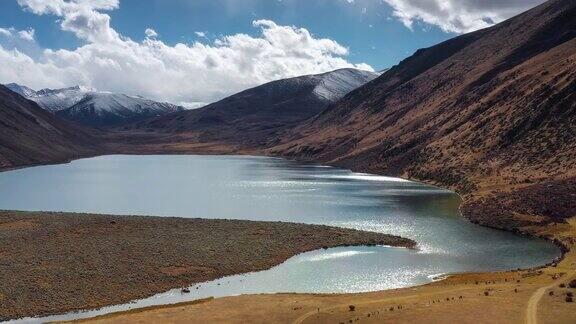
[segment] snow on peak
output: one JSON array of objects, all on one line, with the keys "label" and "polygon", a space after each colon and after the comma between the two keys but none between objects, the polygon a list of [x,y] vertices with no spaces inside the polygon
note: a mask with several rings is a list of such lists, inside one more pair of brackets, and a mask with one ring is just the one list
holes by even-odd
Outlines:
[{"label": "snow on peak", "polygon": [[51,112],[56,112],[70,107],[83,99],[86,94],[94,91],[93,89],[80,86],[76,86],[59,89],[49,89],[47,88],[37,91],[25,86],[19,85],[15,83],[7,84],[6,86],[13,91],[18,93],[28,99],[36,102],[41,107]]},{"label": "snow on peak", "polygon": [[318,75],[317,76],[321,80],[314,90],[314,94],[320,98],[334,102],[344,97],[348,93],[353,90],[374,79],[380,75],[379,73],[349,68],[345,68]]},{"label": "snow on peak", "polygon": [[11,84],[6,84],[5,86],[12,91],[17,93],[27,98],[36,94],[36,91],[28,87],[24,86],[14,83],[9,83]]},{"label": "snow on peak", "polygon": [[141,112],[151,113],[155,112],[161,114],[178,111],[184,109],[182,107],[168,103],[158,102],[137,96],[129,96],[124,94],[120,94],[105,92],[93,92],[88,94],[80,101],[73,106],[69,108],[70,113],[79,112],[88,108],[89,107],[96,115],[104,112],[121,113],[129,112],[132,113],[143,113]]},{"label": "snow on peak", "polygon": [[120,94],[105,92],[93,92],[87,94],[83,99],[68,109],[62,110],[55,114],[59,117],[90,126],[115,126],[133,122],[148,118],[160,116],[179,111],[184,110],[183,107],[167,103],[158,102],[140,97],[129,96],[124,94]]},{"label": "snow on peak", "polygon": [[90,107],[97,112],[100,111],[117,112],[121,111],[125,114],[129,112],[134,115],[145,111],[148,114],[163,114],[176,111],[183,109],[182,107],[175,105],[153,101],[139,96],[130,96],[123,94],[117,94],[109,92],[101,92],[89,87],[81,86],[75,86],[58,89],[51,89],[47,88],[36,91],[30,88],[14,83],[5,85],[11,90],[20,94],[30,100],[35,101],[38,105],[47,110],[54,113],[70,109],[72,113]]},{"label": "snow on peak", "polygon": [[279,95],[286,96],[290,95],[295,96],[303,95],[298,92],[307,89],[312,90],[312,95],[321,100],[330,102],[334,102],[340,99],[353,90],[372,80],[381,74],[352,68],[345,68],[320,74],[307,75],[273,81],[249,90],[249,92],[257,90],[265,92],[269,96],[277,96]]},{"label": "snow on peak", "polygon": [[76,86],[58,89],[51,89],[47,88],[37,91],[36,94],[38,96],[47,96],[63,94],[78,93],[86,93],[95,92],[96,90],[88,87],[82,86],[77,86],[79,85]]}]

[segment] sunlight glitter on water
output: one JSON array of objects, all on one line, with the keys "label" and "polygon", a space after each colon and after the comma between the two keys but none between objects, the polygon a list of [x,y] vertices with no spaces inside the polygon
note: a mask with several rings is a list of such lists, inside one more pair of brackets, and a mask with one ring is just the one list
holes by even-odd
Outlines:
[{"label": "sunlight glitter on water", "polygon": [[369,251],[343,251],[341,252],[327,252],[323,254],[308,257],[304,257],[298,260],[297,262],[315,262],[327,260],[332,259],[344,258],[354,256],[365,254],[372,254],[377,252]]},{"label": "sunlight glitter on water", "polygon": [[408,183],[412,181],[398,178],[383,176],[374,175],[362,173],[351,173],[346,175],[339,175],[327,176],[324,178],[331,179],[339,179],[352,180],[367,181],[390,182],[399,182]]},{"label": "sunlight glitter on water", "polygon": [[[416,241],[418,250],[384,247],[351,247],[314,251],[293,257],[283,264],[266,271],[224,278],[194,286],[191,294],[182,294],[179,289],[127,304],[81,314],[87,316],[145,306],[179,302],[212,296],[226,296],[249,293],[300,292],[323,293],[358,292],[411,286],[431,282],[438,274],[471,271],[493,271],[536,266],[550,261],[561,252],[550,243],[473,225],[459,216],[459,197],[450,191],[400,179],[362,174],[336,168],[323,167],[277,159],[253,157],[207,156],[108,156],[74,161],[70,164],[45,166],[0,173],[0,209],[65,211],[128,215],[132,214],[208,218],[231,218],[264,221],[279,221],[329,225],[399,235]],[[67,314],[62,317],[51,317],[52,320],[78,318],[78,314]]]}]

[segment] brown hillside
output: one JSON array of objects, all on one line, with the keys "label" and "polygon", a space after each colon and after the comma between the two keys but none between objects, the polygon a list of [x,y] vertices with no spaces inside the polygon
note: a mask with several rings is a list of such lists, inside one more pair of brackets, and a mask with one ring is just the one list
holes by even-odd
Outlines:
[{"label": "brown hillside", "polygon": [[347,68],[321,74],[309,75],[274,81],[246,90],[204,107],[143,121],[120,129],[124,131],[141,132],[152,132],[155,136],[146,136],[145,142],[181,142],[183,137],[188,141],[200,143],[221,142],[242,147],[260,147],[268,145],[269,140],[277,137],[281,132],[294,127],[325,109],[328,105],[340,99],[347,93],[377,77],[376,73]]},{"label": "brown hillside", "polygon": [[32,164],[60,162],[92,154],[98,149],[95,139],[85,131],[73,125],[58,119],[38,106],[36,103],[32,102],[0,85],[0,169]]},{"label": "brown hillside", "polygon": [[496,227],[510,228],[553,220],[560,221],[576,214],[576,0],[553,0],[491,28],[464,35],[427,49],[420,50],[372,82],[350,93],[342,100],[283,137],[281,144],[268,150],[270,154],[289,156],[345,166],[353,169],[377,173],[400,175],[454,188],[465,197],[464,209],[472,220]]}]

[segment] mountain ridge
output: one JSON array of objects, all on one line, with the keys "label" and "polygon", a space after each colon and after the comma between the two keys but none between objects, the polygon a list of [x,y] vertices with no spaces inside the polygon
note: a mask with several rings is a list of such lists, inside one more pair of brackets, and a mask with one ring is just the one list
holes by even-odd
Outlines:
[{"label": "mountain ridge", "polygon": [[185,133],[188,139],[192,138],[200,142],[223,141],[228,143],[252,146],[266,145],[267,139],[276,136],[279,132],[295,126],[300,122],[316,114],[357,87],[375,78],[378,74],[373,72],[351,69],[341,69],[314,75],[307,75],[274,81],[252,88],[243,91],[201,108],[186,111],[137,123],[123,129],[128,130],[145,132],[152,131],[167,135],[166,140],[171,140],[170,134]]},{"label": "mountain ridge", "polygon": [[[576,193],[576,68],[576,7],[576,0],[553,0],[495,26],[458,37],[426,49],[420,50],[375,80],[355,90],[320,114],[280,136],[278,145],[264,149],[267,154],[283,156],[342,166],[365,172],[394,175],[423,181],[457,190],[465,200],[464,209],[472,220],[490,226],[510,229],[542,222],[561,221],[571,216],[564,207],[555,206],[556,202],[539,201],[541,208],[514,214],[514,201],[540,196],[535,192],[543,192],[541,183],[567,189],[558,200],[564,203]],[[563,210],[562,216],[550,214],[550,210]],[[504,217],[493,217],[495,210]],[[574,203],[567,203],[575,209]]]},{"label": "mountain ridge", "polygon": [[36,164],[62,162],[82,157],[99,154],[107,151],[99,144],[96,135],[65,121],[60,120],[31,101],[1,85],[0,86],[0,169],[4,169]]},{"label": "mountain ridge", "polygon": [[119,126],[102,138],[118,153],[182,153],[255,154],[277,156],[343,167],[357,171],[403,177],[449,188],[459,193],[463,199],[462,212],[473,222],[502,229],[528,231],[535,226],[565,222],[576,209],[576,79],[576,6],[576,0],[552,0],[495,26],[466,34],[418,51],[378,77],[370,80],[335,100],[314,92],[321,82],[310,76],[275,81],[239,93],[199,109],[187,111]]},{"label": "mountain ridge", "polygon": [[75,86],[57,89],[53,89],[45,88],[37,91],[31,88],[15,83],[5,84],[6,87],[15,92],[18,93],[26,98],[35,102],[41,107],[50,112],[54,113],[72,106],[81,100],[86,94],[94,91],[93,89],[79,86]]},{"label": "mountain ridge", "polygon": [[184,107],[162,102],[157,102],[152,100],[139,97],[134,97],[123,94],[96,92],[92,92],[87,94],[79,101],[71,107],[55,112],[58,117],[85,125],[92,126],[113,126],[130,123],[141,120],[153,117],[157,117],[185,110]]},{"label": "mountain ridge", "polygon": [[88,126],[112,126],[134,122],[148,118],[160,116],[184,110],[184,107],[164,102],[159,102],[137,96],[98,91],[89,87],[75,86],[58,89],[51,89],[47,88],[36,91],[28,87],[13,83],[5,85],[11,90],[35,102],[40,106],[64,119]]}]

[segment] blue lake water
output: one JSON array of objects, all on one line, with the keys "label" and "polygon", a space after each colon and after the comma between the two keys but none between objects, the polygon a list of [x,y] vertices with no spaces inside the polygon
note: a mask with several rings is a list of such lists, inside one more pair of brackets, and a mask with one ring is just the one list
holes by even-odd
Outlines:
[{"label": "blue lake water", "polygon": [[560,255],[559,249],[549,242],[473,225],[458,215],[459,197],[453,192],[401,179],[357,173],[342,169],[300,163],[275,158],[240,156],[125,156],[115,155],[78,160],[68,164],[35,167],[0,173],[0,209],[33,210],[214,218],[285,221],[322,224],[388,233],[410,238],[418,242],[418,250],[384,247],[347,247],[304,253],[270,270],[222,279],[193,288],[191,294],[183,294],[175,290],[136,303],[109,308],[86,316],[135,307],[184,301],[202,297],[268,292],[358,292],[410,286],[429,282],[437,275],[457,272],[506,270],[541,265]]}]

